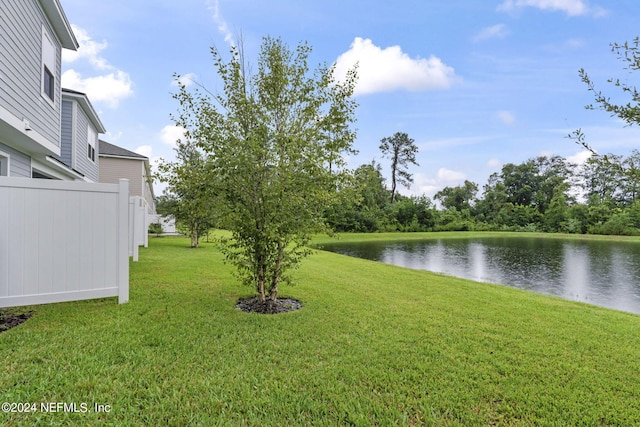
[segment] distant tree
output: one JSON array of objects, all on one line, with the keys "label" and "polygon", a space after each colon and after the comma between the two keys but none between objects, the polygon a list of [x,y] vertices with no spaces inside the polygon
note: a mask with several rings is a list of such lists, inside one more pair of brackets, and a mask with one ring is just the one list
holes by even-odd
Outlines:
[{"label": "distant tree", "polygon": [[164,193],[156,198],[156,212],[160,215],[166,217],[173,217],[175,220],[175,215],[177,200],[165,191]]},{"label": "distant tree", "polygon": [[391,137],[386,137],[382,139],[379,147],[382,152],[383,156],[391,160],[391,177],[392,181],[391,196],[391,202],[395,202],[397,182],[408,188],[413,181],[413,177],[407,170],[408,164],[418,165],[416,159],[416,155],[418,151],[418,147],[414,144],[414,140],[408,137],[406,133],[397,132]]},{"label": "distant tree", "polygon": [[505,187],[505,191],[507,195],[507,200],[514,205],[529,206],[533,204],[539,183],[538,174],[539,170],[533,159],[527,161],[518,165],[510,163],[503,166],[500,177]]},{"label": "distant tree", "polygon": [[381,171],[381,165],[374,160],[369,164],[362,165],[354,171],[354,175],[356,187],[361,197],[360,205],[368,207],[370,209],[379,209],[383,207],[387,201],[389,196],[389,192],[385,187],[385,181]]},{"label": "distant tree", "polygon": [[536,164],[537,174],[537,187],[534,202],[535,205],[542,214],[550,207],[553,197],[560,197],[559,191],[567,203],[573,202],[575,198],[568,192],[574,180],[575,170],[575,165],[571,164],[564,157],[557,156],[540,156],[532,160]]},{"label": "distant tree", "polygon": [[385,208],[385,229],[391,231],[415,232],[418,231],[431,231],[435,224],[437,211],[433,205],[430,199],[425,196],[415,197],[405,197],[399,196],[395,203],[388,203]]},{"label": "distant tree", "polygon": [[475,198],[478,191],[478,185],[472,181],[465,180],[464,184],[456,187],[446,187],[434,195],[434,198],[440,201],[443,207],[447,209],[454,209],[461,211],[464,209],[471,209],[472,202]]},{"label": "distant tree", "polygon": [[374,161],[369,164],[364,164],[355,169],[351,175],[351,179],[339,190],[339,198],[335,203],[327,207],[325,214],[328,223],[334,231],[344,231],[371,232],[379,229],[383,214],[382,209],[389,200],[388,191],[385,187],[380,165]]},{"label": "distant tree", "polygon": [[606,154],[606,160],[601,156],[591,156],[586,162],[581,165],[578,174],[581,179],[581,186],[590,205],[609,204],[614,205],[618,205],[623,197],[621,190],[625,177],[621,166],[623,163],[623,156],[611,154]]},{"label": "distant tree", "polygon": [[565,159],[559,156],[542,156],[530,159],[518,165],[510,163],[503,166],[499,179],[504,186],[507,201],[515,205],[534,207],[544,214],[559,187],[564,191],[565,200],[571,198],[566,192],[570,187],[569,179],[572,175],[573,165],[568,164]]},{"label": "distant tree", "polygon": [[479,220],[486,223],[497,223],[499,217],[498,215],[503,206],[507,201],[506,187],[502,181],[499,174],[496,172],[491,174],[487,182],[483,187],[483,193],[481,198],[475,202],[474,210]]},{"label": "distant tree", "polygon": [[350,71],[344,84],[333,78],[333,69],[322,65],[311,74],[307,63],[311,47],[302,43],[293,51],[280,39],[266,37],[262,43],[255,73],[250,73],[241,48],[231,47],[231,59],[226,61],[217,49],[212,48],[214,64],[222,83],[222,92],[212,97],[197,89],[190,91],[183,84],[175,96],[181,107],[175,124],[182,126],[207,157],[208,184],[223,226],[231,232],[231,238],[222,240],[222,249],[244,283],[254,288],[263,304],[268,308],[277,298],[280,283],[290,281],[286,271],[297,266],[302,258],[312,253],[307,246],[311,233],[321,230],[324,225],[323,212],[336,196],[345,165],[341,154],[350,151],[355,135],[350,126],[354,119],[355,103],[351,98],[355,83],[355,70]]},{"label": "distant tree", "polygon": [[214,198],[211,192],[211,185],[206,158],[197,148],[193,142],[185,139],[176,142],[176,160],[172,162],[162,162],[159,167],[160,173],[159,179],[168,184],[165,194],[159,198],[158,211],[162,215],[174,217],[177,226],[184,229],[191,240],[191,247],[198,249],[200,238],[205,234],[215,225],[215,220],[213,202]]},{"label": "distant tree", "polygon": [[545,231],[552,232],[562,232],[567,231],[567,221],[569,218],[569,210],[565,196],[562,187],[559,186],[555,188],[555,193],[550,202],[549,206],[544,215],[543,221],[545,227]]},{"label": "distant tree", "polygon": [[625,176],[623,192],[624,194],[624,202],[625,206],[630,206],[640,199],[640,151],[634,149],[629,156],[625,158],[622,164]]}]

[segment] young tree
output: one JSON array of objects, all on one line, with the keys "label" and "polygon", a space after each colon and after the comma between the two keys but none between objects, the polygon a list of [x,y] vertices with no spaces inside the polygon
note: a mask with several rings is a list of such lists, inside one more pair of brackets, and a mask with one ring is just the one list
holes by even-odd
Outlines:
[{"label": "young tree", "polygon": [[397,132],[391,137],[386,137],[382,139],[379,147],[383,154],[383,157],[388,157],[391,161],[391,176],[392,180],[391,197],[391,203],[395,201],[397,182],[408,188],[414,179],[407,169],[409,163],[413,164],[417,166],[416,155],[418,151],[418,147],[414,144],[414,140],[408,137],[406,133]]},{"label": "young tree", "polygon": [[216,95],[208,95],[197,89],[191,93],[183,84],[175,96],[181,107],[176,122],[207,156],[210,193],[217,199],[216,207],[223,226],[231,232],[232,238],[222,240],[222,248],[228,261],[235,265],[241,279],[256,290],[261,301],[268,306],[277,299],[279,284],[289,281],[286,271],[297,266],[301,259],[311,253],[306,247],[310,234],[323,226],[323,211],[335,196],[345,165],[342,154],[351,148],[355,135],[350,126],[354,119],[355,103],[351,98],[355,83],[355,70],[351,70],[343,84],[333,78],[333,69],[320,65],[311,76],[307,64],[310,47],[302,43],[292,52],[282,40],[268,37],[263,40],[255,74],[249,73],[241,49],[231,47],[231,58],[226,62],[217,48],[212,48],[214,64],[222,83],[222,92]]},{"label": "young tree", "polygon": [[439,200],[446,209],[454,209],[461,211],[464,209],[471,209],[473,200],[474,200],[478,191],[478,185],[472,181],[465,180],[464,184],[456,187],[446,187],[434,195],[435,199]]},{"label": "young tree", "polygon": [[210,182],[210,176],[208,175],[206,159],[193,143],[187,140],[177,141],[176,152],[176,162],[162,162],[159,167],[161,173],[160,180],[169,184],[159,206],[159,212],[165,215],[170,215],[175,219],[178,226],[185,229],[191,240],[191,247],[198,248],[200,237],[206,233],[215,225],[215,221]]},{"label": "young tree", "polygon": [[383,217],[383,208],[389,200],[389,193],[385,186],[380,165],[374,161],[369,164],[363,164],[353,171],[351,179],[347,185],[340,189],[340,200],[326,209],[325,216],[328,224],[335,231],[373,232],[378,230]]}]

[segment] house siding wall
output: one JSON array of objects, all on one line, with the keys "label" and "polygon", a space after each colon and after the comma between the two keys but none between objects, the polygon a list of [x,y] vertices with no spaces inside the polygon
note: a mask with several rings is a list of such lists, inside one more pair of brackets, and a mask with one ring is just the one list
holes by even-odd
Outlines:
[{"label": "house siding wall", "polygon": [[[88,157],[88,132],[89,120],[83,109],[77,106],[76,115],[75,132],[76,130],[75,153],[75,157],[76,161],[75,168],[87,178],[98,183],[99,175],[99,159],[96,151],[95,162],[91,161]],[[97,140],[94,144],[97,152]],[[118,183],[117,180],[111,183]],[[95,132],[95,127],[91,125],[94,130]]]},{"label": "house siding wall", "polygon": [[31,158],[28,156],[4,144],[0,140],[0,151],[7,153],[10,157],[9,176],[14,177],[24,177],[31,178]]},{"label": "house siding wall", "polygon": [[143,180],[142,185],[144,189],[144,194],[143,196],[147,202],[151,210],[150,214],[155,214],[155,203],[151,189],[150,178],[147,174],[146,168],[145,167],[144,162],[141,162]]},{"label": "house siding wall", "polygon": [[130,196],[139,196],[144,197],[142,186],[141,172],[140,167],[144,163],[140,160],[106,157],[101,157],[99,165],[99,182],[104,183],[118,183],[119,179],[124,178],[129,180],[129,188]]},{"label": "house siding wall", "polygon": [[74,167],[72,158],[73,136],[73,112],[75,107],[73,101],[62,100],[62,107],[61,130],[61,156],[57,158],[70,167]]},{"label": "house siding wall", "polygon": [[[30,122],[32,129],[45,136],[50,143],[60,147],[61,73],[61,45],[50,26],[37,0],[3,0],[0,9],[0,103],[18,119],[24,118]],[[56,70],[52,70],[55,76],[54,101],[53,106],[41,96],[42,69],[42,31],[43,25],[54,45],[56,58]]]}]

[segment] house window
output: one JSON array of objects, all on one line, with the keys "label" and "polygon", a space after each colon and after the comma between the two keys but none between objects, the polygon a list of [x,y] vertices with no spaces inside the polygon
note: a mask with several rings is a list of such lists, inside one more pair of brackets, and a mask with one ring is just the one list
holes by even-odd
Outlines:
[{"label": "house window", "polygon": [[55,79],[56,61],[56,49],[44,26],[42,28],[42,79],[41,90],[43,98],[44,98],[53,105],[55,98],[55,87],[56,83]]},{"label": "house window", "polygon": [[0,153],[0,176],[9,176],[9,155],[5,153],[1,152]]},{"label": "house window", "polygon": [[89,160],[95,163],[96,152],[95,148],[97,144],[97,133],[91,125],[88,125],[87,140],[87,155]]},{"label": "house window", "polygon": [[54,92],[55,82],[54,77],[50,70],[49,70],[47,66],[44,66],[43,73],[43,90],[44,94],[48,96],[53,102],[54,99]]}]

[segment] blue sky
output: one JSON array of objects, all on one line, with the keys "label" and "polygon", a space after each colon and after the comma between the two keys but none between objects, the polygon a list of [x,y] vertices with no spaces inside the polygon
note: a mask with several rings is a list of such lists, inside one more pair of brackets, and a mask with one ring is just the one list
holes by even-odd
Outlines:
[{"label": "blue sky", "polygon": [[375,160],[381,163],[388,178],[387,160],[382,158],[378,148],[381,138],[405,131],[419,146],[418,166],[411,166],[415,184],[401,193],[431,196],[444,187],[462,184],[466,178],[483,186],[491,173],[499,171],[504,163],[519,163],[539,155],[561,155],[579,163],[586,158],[586,151],[564,136],[581,127],[590,143],[598,152],[624,154],[640,146],[640,132],[603,112],[584,110],[593,99],[577,72],[583,67],[602,90],[623,101],[605,80],[616,76],[632,84],[640,74],[630,74],[611,51],[610,43],[630,41],[639,35],[640,3],[635,0],[449,0],[343,1],[245,0],[111,0],[107,2],[60,0],[81,46],[78,52],[63,53],[63,86],[88,93],[108,132],[102,139],[156,159],[173,159],[172,144],[179,135],[169,116],[177,111],[172,73],[188,76],[214,92],[220,88],[211,59],[210,45],[225,51],[241,32],[248,58],[256,58],[263,35],[281,37],[292,49],[302,40],[312,45],[311,65],[336,63],[340,73],[358,60],[360,80],[356,89],[358,135],[355,147],[360,153],[348,159],[352,167]]}]

